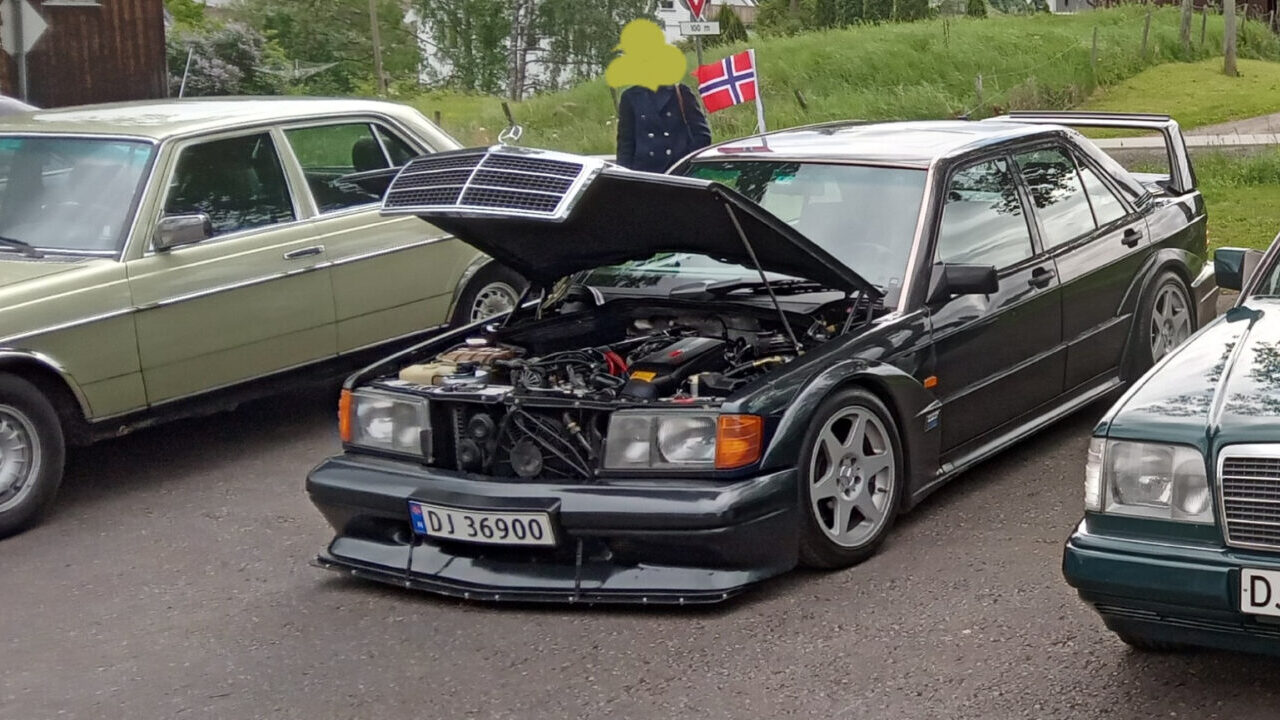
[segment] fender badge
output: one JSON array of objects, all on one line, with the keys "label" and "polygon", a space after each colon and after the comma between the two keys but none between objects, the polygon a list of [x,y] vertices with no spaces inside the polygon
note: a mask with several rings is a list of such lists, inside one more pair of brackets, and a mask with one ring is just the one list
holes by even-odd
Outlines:
[{"label": "fender badge", "polygon": [[926,415],[925,422],[925,431],[932,430],[938,427],[939,423],[940,411],[936,410]]}]

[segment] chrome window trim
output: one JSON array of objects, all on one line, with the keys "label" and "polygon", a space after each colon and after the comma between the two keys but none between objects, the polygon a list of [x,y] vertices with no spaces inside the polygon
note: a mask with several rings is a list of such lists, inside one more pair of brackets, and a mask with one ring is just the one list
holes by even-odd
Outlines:
[{"label": "chrome window trim", "polygon": [[[1223,541],[1228,547],[1269,551],[1273,552],[1280,548],[1280,542],[1273,544],[1265,544],[1236,541],[1231,538],[1231,529],[1227,521],[1223,477],[1223,470],[1227,457],[1260,458],[1280,460],[1280,443],[1241,443],[1222,446],[1218,452],[1215,483],[1217,491],[1217,518],[1221,528]],[[1280,522],[1272,523],[1256,521],[1264,525],[1280,528]],[[1276,484],[1280,488],[1280,479]]]},{"label": "chrome window trim", "polygon": [[[348,116],[333,116],[300,120],[296,122],[281,122],[277,128],[280,132],[282,145],[286,147],[294,167],[305,177],[305,170],[298,158],[288,137],[289,131],[334,126],[361,124],[368,126],[373,137],[378,144],[389,169],[394,168],[388,151],[375,126],[380,125],[382,130],[402,141],[421,156],[436,152],[414,134],[406,131],[388,117],[369,112],[367,117],[363,114]],[[310,201],[308,219],[339,217],[361,211],[380,208],[383,200],[376,200],[358,205],[327,211],[321,211],[309,186],[305,186],[306,198]],[[414,139],[405,141],[406,135]]]},{"label": "chrome window trim", "polygon": [[294,217],[292,220],[238,230],[211,237],[203,241],[158,253],[154,248],[151,238],[139,238],[144,247],[141,259],[161,254],[172,254],[199,247],[206,247],[229,240],[251,236],[255,234],[289,228],[306,223],[313,218],[303,216],[303,207],[285,158],[280,149],[281,135],[273,124],[254,126],[249,130],[239,129],[187,137],[174,144],[172,161],[164,178],[163,187],[157,189],[162,193],[153,223],[157,223],[166,216],[165,210],[172,190],[171,183],[183,152],[191,146],[261,134],[267,135],[272,141],[288,191]]}]

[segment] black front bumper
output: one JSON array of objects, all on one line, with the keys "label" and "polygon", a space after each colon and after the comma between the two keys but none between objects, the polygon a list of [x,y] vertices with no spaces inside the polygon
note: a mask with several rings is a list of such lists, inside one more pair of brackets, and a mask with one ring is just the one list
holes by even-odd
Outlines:
[{"label": "black front bumper", "polygon": [[[307,480],[308,494],[338,535],[317,559],[318,565],[391,584],[470,599],[564,602],[694,603],[719,602],[760,581],[792,569],[796,563],[796,474],[792,468],[723,485],[688,479],[609,480],[582,484],[558,484],[495,481],[376,457],[349,454],[331,458],[312,471]],[[556,548],[516,548],[432,540],[413,534],[407,505],[410,499],[439,505],[487,511],[547,510],[551,515],[559,540]]]}]

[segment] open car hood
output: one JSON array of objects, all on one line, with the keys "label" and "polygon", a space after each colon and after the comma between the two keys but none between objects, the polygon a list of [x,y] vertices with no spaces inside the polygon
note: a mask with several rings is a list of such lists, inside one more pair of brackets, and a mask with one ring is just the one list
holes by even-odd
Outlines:
[{"label": "open car hood", "polygon": [[689,252],[754,268],[753,253],[764,270],[811,280],[838,290],[882,294],[850,268],[772,214],[736,191],[712,181],[626,170],[594,158],[506,146],[434,154],[407,163],[388,188],[381,211],[387,215],[418,215],[544,287],[574,272],[648,258],[660,252]]}]

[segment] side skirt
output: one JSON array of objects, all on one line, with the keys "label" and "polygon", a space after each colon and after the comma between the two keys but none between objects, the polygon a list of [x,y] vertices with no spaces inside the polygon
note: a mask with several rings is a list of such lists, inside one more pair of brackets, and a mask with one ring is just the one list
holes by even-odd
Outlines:
[{"label": "side skirt", "polygon": [[1122,388],[1125,382],[1114,375],[1107,375],[1077,391],[1066,400],[1057,399],[1040,411],[1034,411],[1023,419],[1014,420],[1003,428],[995,430],[987,439],[978,441],[976,445],[943,463],[934,479],[917,490],[910,498],[909,506],[913,507],[944,484],[965,470],[1069,416],[1090,404]]},{"label": "side skirt", "polygon": [[244,382],[155,405],[145,409],[95,421],[88,425],[87,439],[90,443],[121,436],[155,425],[181,419],[204,416],[232,410],[243,403],[303,387],[339,382],[348,375],[381,359],[387,355],[418,343],[441,330],[442,325],[342,355]]}]

